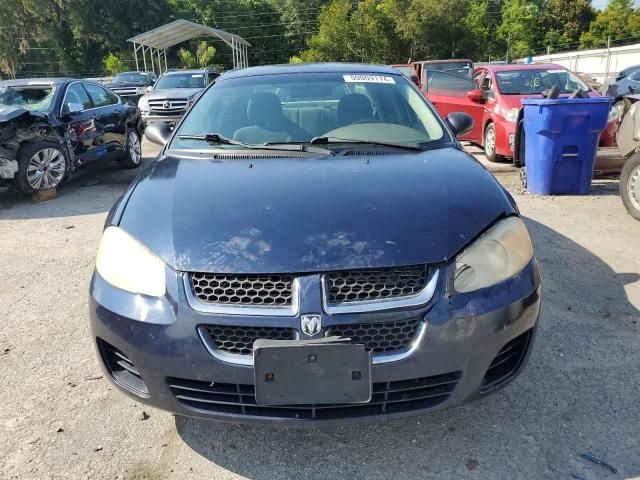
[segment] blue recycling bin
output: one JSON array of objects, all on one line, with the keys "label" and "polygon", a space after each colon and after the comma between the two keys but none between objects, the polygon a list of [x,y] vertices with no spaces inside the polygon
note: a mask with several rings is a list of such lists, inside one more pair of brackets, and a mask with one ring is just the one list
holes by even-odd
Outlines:
[{"label": "blue recycling bin", "polygon": [[562,194],[584,195],[589,194],[600,134],[606,126],[611,106],[612,99],[608,97],[592,97],[590,98],[526,99],[522,101],[524,108],[525,154],[527,185],[528,192],[541,195]]}]

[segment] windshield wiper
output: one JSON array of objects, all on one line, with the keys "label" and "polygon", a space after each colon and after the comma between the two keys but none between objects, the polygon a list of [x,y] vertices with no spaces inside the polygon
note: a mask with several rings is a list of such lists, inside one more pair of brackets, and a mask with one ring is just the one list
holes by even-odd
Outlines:
[{"label": "windshield wiper", "polygon": [[307,145],[296,143],[279,143],[249,144],[237,141],[216,133],[209,133],[200,135],[186,134],[176,135],[180,140],[197,140],[226,145],[233,145],[242,147],[247,149],[258,150],[291,151],[326,154],[331,155],[335,154],[331,150],[320,148],[308,147]]},{"label": "windshield wiper", "polygon": [[310,142],[311,145],[318,144],[343,143],[364,144],[369,145],[384,146],[414,151],[422,151],[425,149],[423,145],[414,142],[410,143],[401,143],[370,140],[349,139],[336,137],[324,137],[314,137]]}]

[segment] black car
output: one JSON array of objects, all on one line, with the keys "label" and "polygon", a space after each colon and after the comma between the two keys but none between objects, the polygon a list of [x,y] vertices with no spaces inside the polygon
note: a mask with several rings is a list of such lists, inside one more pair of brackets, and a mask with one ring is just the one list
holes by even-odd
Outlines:
[{"label": "black car", "polygon": [[13,181],[17,188],[26,193],[41,189],[57,187],[70,173],[80,166],[92,161],[117,158],[124,168],[136,168],[141,162],[141,126],[139,110],[102,86],[88,81],[68,79],[24,79],[0,82],[0,182],[7,183]]},{"label": "black car", "polygon": [[626,68],[611,78],[606,80],[602,90],[604,95],[614,98],[614,107],[618,110],[619,118],[622,118],[624,111],[624,96],[631,94],[640,93],[640,65],[635,65]]},{"label": "black car", "polygon": [[157,75],[153,72],[131,71],[133,72],[123,72],[116,75],[111,82],[105,84],[105,86],[121,97],[137,105],[139,99],[144,95],[150,91],[158,79]]},{"label": "black car", "polygon": [[463,150],[456,137],[474,124],[467,114],[452,113],[443,121],[412,82],[394,68],[359,64],[310,64],[246,68],[226,73],[206,89],[173,132],[164,122],[150,125],[145,134],[150,140],[165,144],[157,160],[130,186],[108,215],[90,287],[90,321],[95,345],[108,379],[138,401],[184,415],[236,422],[270,422],[280,424],[338,423],[404,416],[445,408],[482,397],[506,385],[522,370],[533,344],[540,307],[541,280],[527,229],[511,196],[481,164]]}]

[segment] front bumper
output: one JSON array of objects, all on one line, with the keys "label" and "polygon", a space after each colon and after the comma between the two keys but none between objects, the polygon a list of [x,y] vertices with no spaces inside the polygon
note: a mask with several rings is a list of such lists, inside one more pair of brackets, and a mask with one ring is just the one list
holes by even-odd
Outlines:
[{"label": "front bumper", "polygon": [[[444,268],[439,276],[435,294],[429,303],[411,311],[427,319],[427,331],[411,355],[399,361],[372,365],[371,375],[375,388],[391,390],[400,385],[447,381],[452,388],[437,403],[409,402],[367,409],[343,408],[323,416],[288,408],[271,409],[256,405],[251,393],[253,381],[253,366],[226,363],[212,355],[197,332],[198,326],[207,324],[250,325],[286,323],[300,327],[299,317],[272,319],[264,317],[227,316],[198,313],[189,307],[182,283],[182,274],[170,272],[167,295],[159,300],[126,293],[111,286],[95,273],[90,286],[90,320],[94,341],[99,345],[101,362],[109,379],[125,392],[141,402],[182,415],[234,422],[255,422],[294,425],[340,424],[414,415],[458,405],[481,397],[507,384],[520,373],[530,353],[539,315],[541,286],[537,264],[534,259],[525,270],[515,277],[493,287],[469,294],[450,294],[451,270]],[[126,356],[143,381],[146,388],[137,394],[112,375],[112,370],[105,363],[104,345],[112,346]],[[487,383],[485,378],[497,354],[516,339],[526,337],[521,354],[512,371],[498,382]],[[231,389],[238,394],[231,396],[193,394],[202,399],[200,404],[179,399],[172,385],[220,387],[225,395]],[[340,315],[340,323],[358,322],[363,317],[359,315]],[[371,318],[390,313],[366,315]]]},{"label": "front bumper", "polygon": [[147,125],[152,123],[163,122],[167,123],[174,126],[178,124],[183,117],[184,113],[177,115],[160,115],[149,113],[142,113],[141,117],[144,124]]}]

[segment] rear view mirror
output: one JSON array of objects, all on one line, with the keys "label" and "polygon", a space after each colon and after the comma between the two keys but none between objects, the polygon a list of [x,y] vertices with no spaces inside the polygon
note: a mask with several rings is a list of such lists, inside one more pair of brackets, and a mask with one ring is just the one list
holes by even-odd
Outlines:
[{"label": "rear view mirror", "polygon": [[449,114],[446,118],[446,120],[450,128],[456,137],[463,135],[468,132],[472,129],[474,125],[474,121],[472,117],[468,114],[463,112],[454,112]]},{"label": "rear view mirror", "polygon": [[145,130],[144,134],[147,139],[153,143],[163,146],[167,143],[170,137],[172,132],[170,127],[167,123],[163,122],[157,122],[148,125]]},{"label": "rear view mirror", "polygon": [[65,113],[70,114],[74,114],[79,113],[83,111],[83,105],[79,103],[71,103],[71,102],[67,104],[66,111]]},{"label": "rear view mirror", "polygon": [[484,101],[483,93],[482,90],[478,89],[474,89],[467,92],[467,95],[469,99],[475,102],[480,102]]}]

